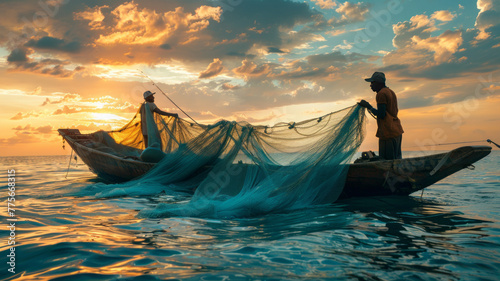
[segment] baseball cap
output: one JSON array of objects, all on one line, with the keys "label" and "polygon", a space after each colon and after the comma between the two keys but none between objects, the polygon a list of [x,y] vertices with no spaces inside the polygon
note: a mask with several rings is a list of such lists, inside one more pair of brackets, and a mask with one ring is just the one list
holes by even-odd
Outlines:
[{"label": "baseball cap", "polygon": [[382,72],[374,72],[371,78],[366,78],[365,81],[370,82],[378,82],[385,83],[386,81],[385,74]]},{"label": "baseball cap", "polygon": [[144,97],[145,100],[146,98],[155,94],[155,92],[147,91],[146,92],[145,91],[143,95]]}]

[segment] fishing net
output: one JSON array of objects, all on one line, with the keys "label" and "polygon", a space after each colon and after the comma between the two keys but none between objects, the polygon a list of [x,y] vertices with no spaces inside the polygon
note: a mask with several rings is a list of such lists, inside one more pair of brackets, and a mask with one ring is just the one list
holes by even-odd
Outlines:
[{"label": "fishing net", "polygon": [[[300,122],[280,123],[273,126],[254,126],[246,122],[220,121],[211,125],[201,125],[177,118],[154,115],[148,110],[142,118],[146,118],[149,133],[148,143],[150,147],[154,143],[160,144],[165,156],[148,173],[136,180],[126,183],[129,186],[139,185],[146,190],[150,186],[161,184],[164,190],[172,190],[186,192],[193,194],[188,202],[173,204],[159,204],[155,209],[142,211],[140,215],[159,217],[172,215],[214,217],[242,217],[271,212],[302,208],[312,205],[330,203],[336,200],[342,191],[348,170],[348,163],[356,152],[363,140],[365,115],[362,107],[357,105],[316,118]],[[133,120],[119,130],[108,133],[118,146],[129,147],[139,150],[144,149],[144,141],[142,136],[140,114],[136,114]]]}]

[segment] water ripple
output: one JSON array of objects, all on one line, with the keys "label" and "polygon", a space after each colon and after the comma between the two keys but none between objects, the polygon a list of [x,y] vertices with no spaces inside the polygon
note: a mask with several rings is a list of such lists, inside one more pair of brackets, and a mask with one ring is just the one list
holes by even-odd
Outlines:
[{"label": "water ripple", "polygon": [[[72,165],[66,180],[68,157],[48,157],[0,158],[2,169],[15,168],[19,173],[16,195],[16,254],[16,275],[1,273],[5,280],[286,280],[495,280],[500,272],[500,212],[498,205],[500,194],[500,178],[497,167],[500,154],[495,154],[476,165],[476,171],[464,170],[426,189],[423,196],[364,198],[351,199],[328,205],[318,206],[286,213],[277,213],[243,219],[210,219],[187,217],[150,218],[138,216],[139,211],[163,204],[174,204],[188,200],[190,195],[179,193],[146,195],[132,194],[110,198],[96,198],[96,193],[114,188],[98,181],[84,165]],[[10,231],[2,227],[0,234],[4,237],[10,236]],[[0,248],[4,254],[11,248],[4,243]],[[7,195],[4,191],[0,197],[5,203]],[[0,215],[5,223],[7,218],[3,211]],[[7,176],[2,174],[0,180],[5,182]]]}]

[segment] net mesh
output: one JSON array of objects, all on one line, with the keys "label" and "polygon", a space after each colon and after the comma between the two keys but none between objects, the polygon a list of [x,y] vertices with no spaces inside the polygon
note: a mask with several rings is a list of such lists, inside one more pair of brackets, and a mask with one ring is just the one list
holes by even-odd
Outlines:
[{"label": "net mesh", "polygon": [[[134,191],[138,194],[154,194],[160,191],[186,192],[192,194],[188,202],[173,204],[159,204],[154,209],[142,210],[141,216],[158,217],[175,215],[186,216],[221,217],[244,217],[259,214],[307,207],[311,205],[335,202],[341,192],[346,178],[349,162],[363,141],[365,117],[363,108],[357,105],[316,118],[300,122],[280,123],[273,126],[254,126],[246,122],[220,121],[211,125],[201,125],[178,118],[164,117],[146,110],[146,117],[149,133],[153,128],[158,133],[149,135],[148,141],[149,145],[155,142],[160,143],[165,156],[153,169],[138,179],[128,182],[102,193],[101,196],[133,195]],[[138,112],[132,121],[119,130],[106,134],[116,143],[115,150],[122,148],[139,152],[145,147],[141,131],[141,117]]]}]

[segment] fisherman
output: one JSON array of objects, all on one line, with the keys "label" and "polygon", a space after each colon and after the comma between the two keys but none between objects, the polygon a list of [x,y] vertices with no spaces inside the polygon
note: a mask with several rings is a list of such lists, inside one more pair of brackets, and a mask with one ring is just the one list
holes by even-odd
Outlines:
[{"label": "fisherman", "polygon": [[[141,116],[141,128],[144,140],[144,144],[146,149],[148,146],[148,135],[151,135],[150,134],[147,129],[146,117],[145,112],[146,108],[150,110],[152,114],[153,113],[156,113],[164,116],[168,116],[176,118],[178,118],[178,114],[174,113],[170,113],[163,111],[158,108],[154,102],[154,96],[155,92],[147,91],[143,94],[145,101],[141,106],[140,112]],[[158,130],[155,134],[159,134]]]},{"label": "fisherman", "polygon": [[382,158],[389,160],[402,158],[401,148],[403,129],[399,118],[398,117],[398,107],[396,94],[389,88],[385,84],[386,81],[385,74],[381,72],[374,72],[371,78],[366,78],[365,81],[370,82],[370,87],[376,94],[377,109],[370,105],[371,104],[364,100],[359,101],[359,105],[368,109],[376,116],[378,129],[376,135],[379,139],[379,153]]}]

